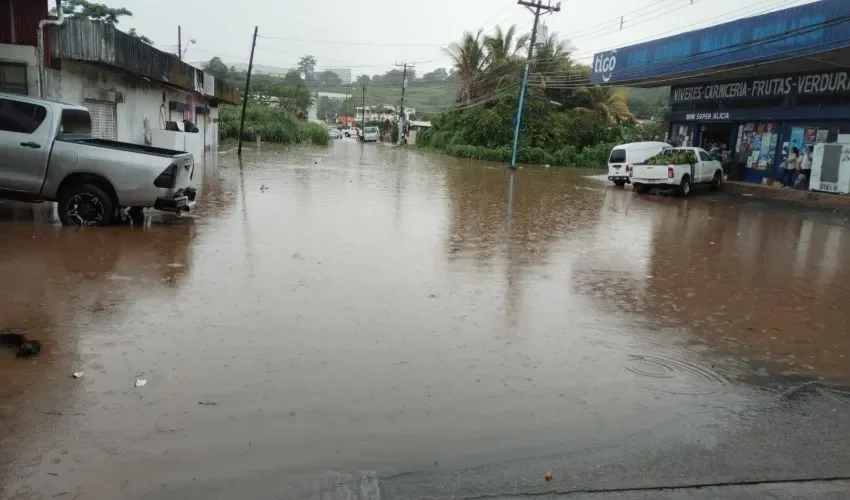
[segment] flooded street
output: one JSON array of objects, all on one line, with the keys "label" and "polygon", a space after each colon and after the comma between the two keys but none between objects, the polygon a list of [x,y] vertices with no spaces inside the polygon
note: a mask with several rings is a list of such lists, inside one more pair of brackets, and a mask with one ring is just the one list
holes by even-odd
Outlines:
[{"label": "flooded street", "polygon": [[54,224],[49,206],[2,205],[0,329],[18,330],[43,343],[40,356],[16,360],[12,351],[0,351],[0,498],[145,498],[475,498],[547,493],[845,478],[850,475],[850,227],[841,215],[699,193],[689,199],[635,195],[572,169],[523,168],[513,174],[498,164],[476,163],[341,139],[325,150],[250,146],[240,163],[232,150],[206,162],[196,212],[187,218],[151,218],[145,228],[67,229]]}]

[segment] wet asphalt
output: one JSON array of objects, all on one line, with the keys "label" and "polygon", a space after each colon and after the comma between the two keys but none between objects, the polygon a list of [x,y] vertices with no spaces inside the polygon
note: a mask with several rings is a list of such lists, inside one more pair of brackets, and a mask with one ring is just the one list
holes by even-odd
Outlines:
[{"label": "wet asphalt", "polygon": [[52,207],[0,203],[0,329],[22,331],[45,346],[40,356],[25,360],[0,351],[0,498],[94,499],[277,498],[289,499],[484,498],[676,499],[685,498],[850,498],[850,311],[850,226],[842,214],[700,191],[690,199],[638,195],[594,178],[591,171],[524,167],[513,174],[501,165],[458,160],[395,147],[338,140],[330,148],[294,149],[251,145],[240,162],[232,149],[208,158],[198,179],[200,202],[190,217],[150,216],[144,226],[78,230],[58,227]]}]

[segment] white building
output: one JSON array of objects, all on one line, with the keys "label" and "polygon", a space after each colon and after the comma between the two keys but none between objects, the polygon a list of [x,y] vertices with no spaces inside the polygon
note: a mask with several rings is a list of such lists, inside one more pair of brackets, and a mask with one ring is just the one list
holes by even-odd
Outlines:
[{"label": "white building", "polygon": [[[47,18],[47,1],[0,0],[0,92],[12,92],[54,99],[87,107],[92,115],[93,135],[108,139],[190,151],[197,156],[218,147],[218,107],[221,102],[238,103],[238,90],[179,60],[175,55],[163,52],[109,25],[90,21],[66,18],[61,26],[47,26],[45,30],[45,54],[40,57],[37,41],[38,20]],[[166,129],[176,127],[182,131],[183,120],[191,121],[199,128],[199,133],[185,133]]]}]

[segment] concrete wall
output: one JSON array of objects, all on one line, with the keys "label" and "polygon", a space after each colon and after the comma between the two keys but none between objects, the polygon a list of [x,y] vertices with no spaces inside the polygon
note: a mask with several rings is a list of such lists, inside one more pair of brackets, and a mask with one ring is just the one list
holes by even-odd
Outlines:
[{"label": "concrete wall", "polygon": [[[209,106],[207,98],[195,93],[172,88],[153,82],[147,82],[138,77],[108,70],[100,67],[67,60],[62,62],[62,70],[47,70],[47,97],[61,100],[74,104],[84,105],[86,97],[101,92],[113,91],[121,96],[116,102],[117,136],[119,141],[144,144],[151,139],[151,133],[146,134],[146,130],[164,130],[166,121],[180,121],[187,119],[195,121],[203,138],[203,143],[211,149],[218,149],[218,134],[212,134],[204,116],[195,117],[195,106]],[[178,101],[189,105],[189,111],[181,112],[169,110],[169,101]]]},{"label": "concrete wall", "polygon": [[31,46],[4,44],[0,44],[0,62],[22,64],[26,65],[28,95],[33,96],[38,96],[38,73],[36,63],[36,48]]}]

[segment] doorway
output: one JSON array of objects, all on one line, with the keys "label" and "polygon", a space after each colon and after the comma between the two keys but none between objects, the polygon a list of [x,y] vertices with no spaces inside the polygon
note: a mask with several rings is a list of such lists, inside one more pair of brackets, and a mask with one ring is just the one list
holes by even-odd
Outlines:
[{"label": "doorway", "polygon": [[[699,146],[709,152],[715,144],[722,150],[728,150],[735,145],[732,142],[735,132],[735,125],[731,122],[720,122],[716,123],[707,123],[701,125],[701,132]],[[723,145],[727,146],[724,149]]]}]

